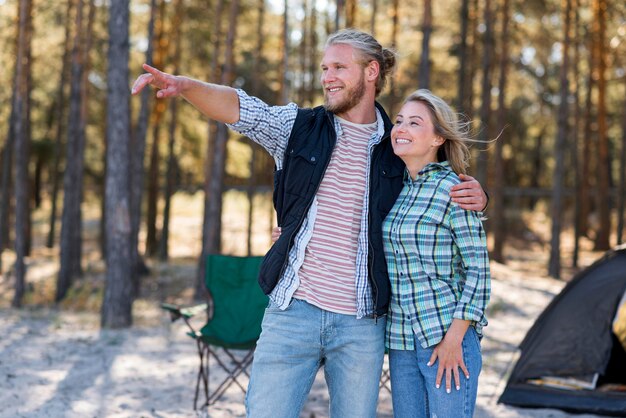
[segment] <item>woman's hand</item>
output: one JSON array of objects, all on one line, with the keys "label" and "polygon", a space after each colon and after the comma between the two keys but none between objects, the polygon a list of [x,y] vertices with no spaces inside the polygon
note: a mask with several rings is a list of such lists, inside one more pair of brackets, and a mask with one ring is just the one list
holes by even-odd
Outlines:
[{"label": "woman's hand", "polygon": [[452,384],[453,379],[455,383],[456,389],[460,391],[461,379],[460,381],[459,367],[466,378],[469,379],[469,373],[463,359],[462,341],[469,326],[469,321],[454,319],[451,325],[443,339],[435,348],[427,366],[432,366],[438,361],[438,369],[436,379],[436,388],[440,388],[442,379],[445,374],[445,381],[447,394],[451,392]]}]

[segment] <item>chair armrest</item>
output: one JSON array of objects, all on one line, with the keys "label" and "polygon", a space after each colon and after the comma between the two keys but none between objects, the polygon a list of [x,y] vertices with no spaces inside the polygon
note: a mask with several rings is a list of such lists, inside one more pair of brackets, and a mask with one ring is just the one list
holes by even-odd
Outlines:
[{"label": "chair armrest", "polygon": [[188,319],[200,313],[207,311],[208,305],[207,303],[202,304],[189,307],[181,307],[178,305],[167,303],[162,303],[161,306],[162,309],[167,311],[170,313],[171,321],[173,322],[181,318]]}]

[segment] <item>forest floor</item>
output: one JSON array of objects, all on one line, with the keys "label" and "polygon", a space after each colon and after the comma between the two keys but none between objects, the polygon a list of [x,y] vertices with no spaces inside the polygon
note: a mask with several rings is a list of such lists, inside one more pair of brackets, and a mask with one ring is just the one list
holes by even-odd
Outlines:
[{"label": "forest floor", "polygon": [[[191,303],[201,231],[201,197],[177,195],[174,204],[169,262],[149,261],[151,272],[143,281],[142,296],[133,306],[134,326],[121,330],[102,330],[99,326],[99,312],[104,283],[104,266],[98,254],[96,212],[85,210],[84,277],[74,285],[65,301],[58,305],[53,303],[55,273],[58,269],[58,251],[44,248],[46,210],[35,214],[33,253],[28,260],[28,291],[22,309],[10,308],[13,283],[6,270],[12,261],[12,255],[5,251],[3,262],[5,273],[0,279],[0,418],[29,417],[129,417],[196,417],[192,407],[198,360],[194,342],[185,334],[187,328],[181,323],[171,323],[158,306],[164,301],[183,304]],[[576,271],[564,267],[562,281],[547,277],[549,222],[536,211],[525,216],[508,229],[517,236],[506,245],[506,264],[492,262],[492,296],[488,314],[489,322],[483,341],[483,369],[480,376],[476,418],[558,418],[571,416],[561,411],[544,409],[518,409],[497,403],[518,352],[517,347],[536,318]],[[328,396],[322,370],[319,372],[301,418],[328,418]],[[208,416],[223,418],[244,416],[243,395],[233,388],[209,411]],[[269,245],[269,206],[261,204],[255,213],[254,244],[255,253],[263,253]],[[225,223],[225,252],[242,254],[245,240],[245,224],[228,218]],[[603,254],[591,250],[591,244],[584,240],[579,264],[586,267]],[[390,394],[382,389],[378,417],[392,417]],[[231,195],[226,200],[226,213],[235,213],[247,204],[240,195]],[[570,265],[571,243],[564,232],[563,265]],[[219,377],[218,373],[211,375],[211,381]],[[576,415],[582,418],[590,418],[594,415]]]}]

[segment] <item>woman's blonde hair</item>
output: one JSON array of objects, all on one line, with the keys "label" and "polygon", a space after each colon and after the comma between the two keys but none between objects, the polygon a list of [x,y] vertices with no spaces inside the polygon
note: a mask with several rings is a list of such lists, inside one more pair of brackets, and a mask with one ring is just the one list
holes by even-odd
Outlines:
[{"label": "woman's blonde hair", "polygon": [[438,161],[448,161],[453,171],[459,174],[465,174],[469,164],[470,154],[467,142],[473,142],[470,122],[466,122],[462,121],[458,114],[442,99],[426,89],[418,89],[407,97],[404,103],[411,102],[418,102],[422,103],[429,109],[435,134],[444,139],[444,142],[438,151]]}]

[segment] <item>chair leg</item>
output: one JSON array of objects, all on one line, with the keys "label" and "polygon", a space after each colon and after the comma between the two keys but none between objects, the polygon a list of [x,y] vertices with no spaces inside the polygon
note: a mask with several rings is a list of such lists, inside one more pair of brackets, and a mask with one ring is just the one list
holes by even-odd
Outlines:
[{"label": "chair leg", "polygon": [[205,401],[204,406],[209,405],[209,353],[210,351],[208,346],[203,343],[200,339],[196,340],[200,363],[197,378],[194,400],[194,410],[197,410],[197,404],[200,388],[201,383],[204,389]]},{"label": "chair leg", "polygon": [[253,350],[250,350],[240,361],[226,349],[222,349],[236,366],[232,369],[221,360],[214,352],[210,350],[217,363],[228,373],[228,376],[209,397],[208,405],[213,405],[225,392],[232,384],[236,384],[241,390],[245,394],[248,390],[237,380],[240,374],[244,373],[249,377],[247,369],[252,362],[253,354]]}]

